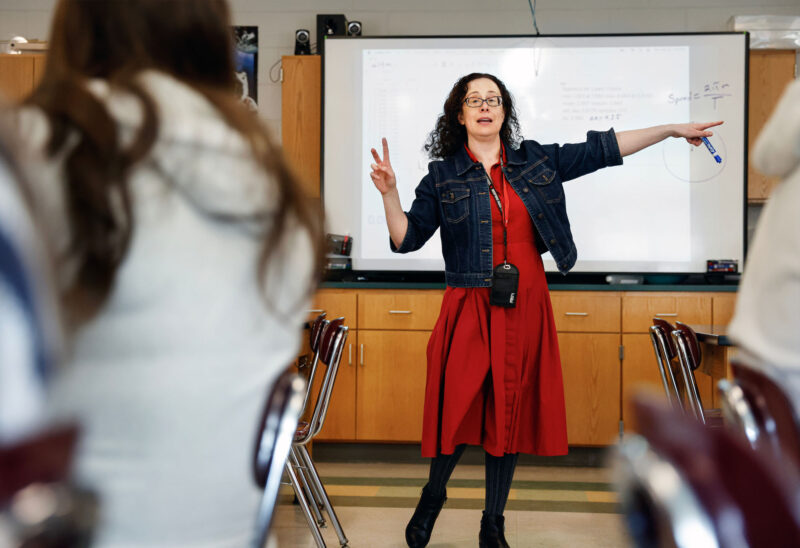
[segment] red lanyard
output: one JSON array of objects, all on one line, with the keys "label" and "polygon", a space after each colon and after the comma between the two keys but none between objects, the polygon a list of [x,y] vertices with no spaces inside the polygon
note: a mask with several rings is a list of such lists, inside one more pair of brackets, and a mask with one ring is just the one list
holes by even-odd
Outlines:
[{"label": "red lanyard", "polygon": [[501,150],[501,158],[500,162],[501,168],[501,179],[503,186],[503,196],[502,203],[495,188],[490,175],[486,173],[489,189],[493,197],[500,212],[503,225],[504,264],[507,264],[507,251],[508,247],[507,242],[507,233],[508,219],[510,215],[510,210],[508,200],[508,193],[509,189],[503,173],[504,163]]}]

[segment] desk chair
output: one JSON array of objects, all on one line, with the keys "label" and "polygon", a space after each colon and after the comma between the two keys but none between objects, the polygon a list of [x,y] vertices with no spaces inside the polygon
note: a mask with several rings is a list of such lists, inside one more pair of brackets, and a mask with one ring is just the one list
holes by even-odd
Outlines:
[{"label": "desk chair", "polygon": [[[45,548],[68,548],[90,546],[97,519],[98,499],[94,493],[71,483],[69,479],[73,457],[78,438],[78,426],[69,424],[49,428],[34,435],[0,446],[0,544],[7,546],[1,540],[11,540],[11,546]],[[31,515],[31,508],[38,510]]]},{"label": "desk chair", "polygon": [[721,408],[727,423],[747,441],[754,450],[768,454],[779,460],[790,460],[800,471],[800,416],[791,396],[784,387],[788,384],[781,371],[741,354],[731,364],[733,375],[733,380],[722,379],[718,384],[722,403]]},{"label": "desk chair", "polygon": [[627,437],[614,456],[614,473],[629,531],[637,547],[769,548],[780,546],[800,546],[800,480],[795,469],[753,451],[737,437],[723,429],[710,429],[689,417],[654,401],[636,398],[634,409],[641,434]]},{"label": "desk chair", "polygon": [[5,405],[0,406],[0,545],[13,547],[68,548],[89,545],[97,519],[98,499],[93,493],[74,484],[69,477],[79,431],[77,425],[54,425],[46,421],[46,388],[58,362],[61,348],[61,335],[54,289],[42,243],[34,221],[28,212],[28,205],[15,179],[16,174],[0,141],[0,331],[3,335],[0,345],[0,399]]},{"label": "desk chair", "polygon": [[[323,428],[349,327],[343,326],[344,318],[338,318],[325,325],[320,336],[318,349],[310,372],[306,402],[315,402],[309,419],[298,424],[290,454],[290,460],[286,468],[299,503],[305,515],[317,546],[326,547],[319,528],[326,526],[320,509],[325,510],[336,531],[341,546],[348,546],[348,541],[306,446]],[[319,383],[313,383],[321,363],[327,366],[323,380]],[[316,391],[315,396],[309,393]]]},{"label": "desk chair", "polygon": [[675,325],[675,329],[671,334],[677,348],[681,374],[685,385],[686,410],[699,421],[710,426],[717,427],[722,426],[722,417],[719,409],[712,409],[704,410],[695,377],[695,372],[701,364],[702,355],[699,341],[696,334],[692,328],[686,324],[678,321]]},{"label": "desk chair", "polygon": [[277,380],[270,391],[262,413],[256,439],[253,463],[253,471],[256,484],[261,488],[263,492],[257,515],[257,527],[254,547],[261,548],[266,546],[278,495],[283,471],[290,451],[293,438],[302,409],[302,401],[305,391],[305,381],[294,373],[286,371]]}]

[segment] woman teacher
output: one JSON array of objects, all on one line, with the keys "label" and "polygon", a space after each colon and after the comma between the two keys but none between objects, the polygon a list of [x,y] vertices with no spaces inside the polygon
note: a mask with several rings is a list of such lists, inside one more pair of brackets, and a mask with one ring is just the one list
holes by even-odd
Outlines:
[{"label": "woman teacher", "polygon": [[429,479],[405,533],[409,547],[425,547],[446,496],[446,484],[466,445],[481,445],[486,453],[486,498],[479,538],[480,547],[505,547],[503,514],[518,454],[557,455],[567,454],[566,422],[559,348],[541,254],[549,250],[562,274],[571,270],[578,256],[570,230],[562,183],[608,166],[620,165],[623,157],[670,137],[682,137],[695,146],[720,122],[665,125],[626,132],[588,132],[586,143],[548,146],[519,138],[519,125],[512,98],[504,84],[493,75],[473,73],[460,79],[453,87],[425,147],[433,161],[416,190],[416,197],[408,213],[402,209],[385,138],[382,158],[374,148],[371,178],[382,195],[393,252],[403,253],[417,250],[440,228],[447,286],[438,320],[426,349],[428,364],[421,454],[432,459]]}]

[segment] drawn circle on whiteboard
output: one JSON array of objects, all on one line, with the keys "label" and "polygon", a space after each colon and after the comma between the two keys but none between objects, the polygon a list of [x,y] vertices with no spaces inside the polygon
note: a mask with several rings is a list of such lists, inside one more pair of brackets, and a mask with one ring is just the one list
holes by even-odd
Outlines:
[{"label": "drawn circle on whiteboard", "polygon": [[662,143],[662,155],[665,167],[672,176],[681,181],[691,183],[700,183],[709,181],[715,178],[724,170],[728,156],[726,144],[721,135],[715,132],[714,136],[709,139],[716,150],[716,154],[722,158],[722,162],[718,164],[703,142],[698,146],[691,145],[682,138],[665,139]]}]

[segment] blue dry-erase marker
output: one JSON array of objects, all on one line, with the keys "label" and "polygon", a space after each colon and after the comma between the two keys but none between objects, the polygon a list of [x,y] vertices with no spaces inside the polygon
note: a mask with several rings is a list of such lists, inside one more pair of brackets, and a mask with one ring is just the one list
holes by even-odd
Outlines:
[{"label": "blue dry-erase marker", "polygon": [[706,137],[701,137],[702,140],[709,151],[714,158],[717,163],[722,163],[722,159],[716,152],[716,151],[709,141]]}]

